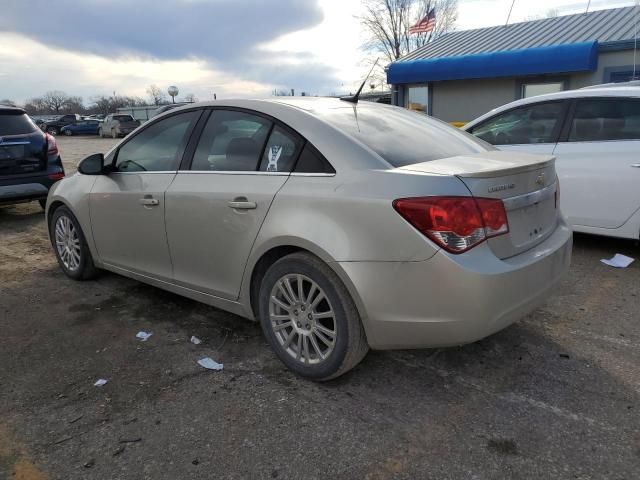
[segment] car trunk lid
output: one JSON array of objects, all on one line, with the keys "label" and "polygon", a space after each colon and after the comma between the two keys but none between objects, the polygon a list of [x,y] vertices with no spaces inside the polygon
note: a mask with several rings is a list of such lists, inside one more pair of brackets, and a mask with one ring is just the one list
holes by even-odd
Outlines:
[{"label": "car trunk lid", "polygon": [[509,233],[488,239],[488,243],[493,252],[500,258],[507,258],[523,252],[542,242],[555,230],[559,215],[556,196],[557,183],[554,157],[510,152],[491,151],[481,154],[448,158],[401,167],[400,170],[456,176],[464,183],[474,197],[483,198],[499,199],[503,201],[507,215],[509,226]]},{"label": "car trunk lid", "polygon": [[46,143],[43,141],[41,133],[35,133],[30,135],[19,135],[5,136],[1,137],[0,146],[0,177],[4,176],[23,175],[38,173],[46,170]]}]

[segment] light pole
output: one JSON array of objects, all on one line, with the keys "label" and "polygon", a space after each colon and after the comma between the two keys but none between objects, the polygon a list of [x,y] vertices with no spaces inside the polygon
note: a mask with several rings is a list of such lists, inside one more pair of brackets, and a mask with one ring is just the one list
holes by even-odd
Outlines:
[{"label": "light pole", "polygon": [[172,98],[172,103],[176,104],[175,103],[175,96],[177,96],[179,92],[178,88],[175,86],[172,86],[168,87],[168,93]]}]

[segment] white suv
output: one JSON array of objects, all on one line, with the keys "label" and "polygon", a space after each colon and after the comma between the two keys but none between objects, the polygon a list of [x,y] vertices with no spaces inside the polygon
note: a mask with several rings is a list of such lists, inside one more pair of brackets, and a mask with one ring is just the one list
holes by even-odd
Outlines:
[{"label": "white suv", "polygon": [[640,235],[640,87],[632,84],[598,86],[522,99],[493,110],[464,126],[464,130],[504,150],[517,150],[557,156],[556,169],[561,185],[561,208],[576,231],[617,237],[638,239]]}]

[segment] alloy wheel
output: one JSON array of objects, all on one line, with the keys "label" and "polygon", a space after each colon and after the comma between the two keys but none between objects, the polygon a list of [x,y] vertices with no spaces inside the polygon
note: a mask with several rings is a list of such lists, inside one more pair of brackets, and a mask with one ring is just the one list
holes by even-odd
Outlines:
[{"label": "alloy wheel", "polygon": [[66,268],[71,271],[75,271],[79,268],[81,259],[81,244],[78,232],[70,218],[62,214],[57,220],[55,227],[55,240],[57,252],[61,261]]},{"label": "alloy wheel", "polygon": [[271,327],[280,346],[293,358],[304,365],[310,365],[322,363],[330,357],[336,344],[337,334],[337,324],[334,311],[328,297],[319,285],[307,276],[299,274],[287,274],[280,278],[274,285],[271,292],[269,302],[269,317]]}]

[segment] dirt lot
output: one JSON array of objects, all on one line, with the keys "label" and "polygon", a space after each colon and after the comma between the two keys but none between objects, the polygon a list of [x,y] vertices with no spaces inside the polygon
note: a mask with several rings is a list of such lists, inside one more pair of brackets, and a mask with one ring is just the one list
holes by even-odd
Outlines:
[{"label": "dirt lot", "polygon": [[[312,384],[289,373],[268,350],[257,324],[106,272],[96,281],[80,283],[66,279],[58,268],[47,240],[42,212],[36,203],[0,209],[0,479],[209,479],[213,478],[482,479],[520,478],[613,479],[640,478],[640,261],[620,271],[599,263],[617,252],[640,258],[640,249],[632,242],[577,235],[572,271],[547,304],[513,327],[471,346],[442,350],[372,352],[358,368],[333,383]],[[60,138],[60,147],[69,171],[86,154],[108,149],[113,140]],[[224,363],[224,372],[202,370],[195,361],[206,355]],[[145,344],[134,337],[139,330],[154,332]],[[205,341],[197,347],[187,341],[194,334]],[[92,385],[99,377],[110,380],[102,389]]]}]

